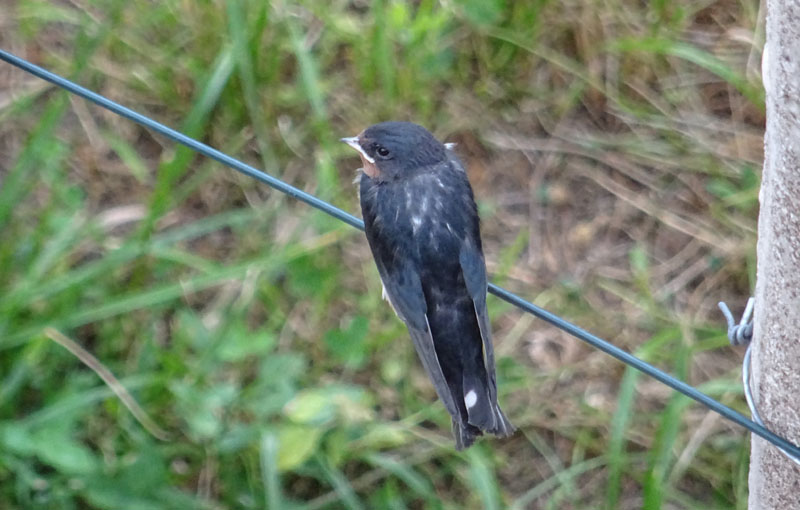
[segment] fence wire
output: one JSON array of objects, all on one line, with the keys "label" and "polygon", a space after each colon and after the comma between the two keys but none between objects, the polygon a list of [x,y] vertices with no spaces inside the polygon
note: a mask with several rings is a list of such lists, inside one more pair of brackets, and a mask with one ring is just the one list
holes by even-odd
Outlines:
[{"label": "fence wire", "polygon": [[[141,125],[191,149],[249,176],[363,231],[364,225],[362,220],[343,210],[226,154],[102,96],[0,48],[0,59],[25,71]],[[488,288],[490,293],[564,331],[672,388],[768,441],[796,458],[800,458],[800,448],[784,438],[777,435],[768,429],[684,382],[579,327],[503,288],[490,283]]]}]

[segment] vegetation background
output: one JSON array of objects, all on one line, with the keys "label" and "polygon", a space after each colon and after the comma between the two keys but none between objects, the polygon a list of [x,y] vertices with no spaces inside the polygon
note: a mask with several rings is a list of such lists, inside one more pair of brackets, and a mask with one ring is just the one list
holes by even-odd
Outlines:
[{"label": "vegetation background", "polygon": [[[465,453],[454,452],[447,416],[420,367],[404,328],[380,297],[380,284],[362,233],[3,63],[0,80],[0,509],[335,509],[342,508],[745,509],[749,438],[740,428],[553,328],[490,296],[498,356],[500,401],[521,432],[507,440],[485,439]],[[725,299],[741,307],[752,288],[764,111],[760,78],[761,8],[755,0],[658,1],[578,0],[354,1],[4,0],[0,14],[0,46],[359,214],[353,179],[359,158],[338,140],[382,119],[412,119],[458,145],[481,206],[486,257],[494,280],[742,410],[739,351],[728,348],[716,302]]]}]

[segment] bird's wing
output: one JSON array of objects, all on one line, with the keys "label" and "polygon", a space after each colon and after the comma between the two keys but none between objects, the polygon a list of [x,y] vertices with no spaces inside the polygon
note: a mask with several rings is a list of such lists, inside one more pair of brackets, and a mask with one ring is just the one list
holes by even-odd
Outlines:
[{"label": "bird's wing", "polygon": [[379,270],[386,294],[391,304],[398,315],[406,324],[418,355],[439,396],[449,413],[453,416],[460,416],[444,376],[436,353],[430,328],[427,317],[427,306],[418,272],[408,263],[388,271],[382,264],[378,264]]},{"label": "bird's wing", "polygon": [[484,259],[479,249],[470,242],[464,242],[459,253],[459,261],[467,290],[473,302],[483,344],[485,370],[489,378],[489,391],[491,400],[494,406],[497,402],[496,391],[496,378],[494,356],[490,325],[486,303],[487,289],[487,278]]}]

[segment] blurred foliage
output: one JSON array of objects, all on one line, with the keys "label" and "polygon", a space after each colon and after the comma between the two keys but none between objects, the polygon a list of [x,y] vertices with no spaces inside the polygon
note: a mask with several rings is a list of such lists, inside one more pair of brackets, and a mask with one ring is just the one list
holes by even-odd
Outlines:
[{"label": "blurred foliage", "polygon": [[[466,453],[454,452],[446,414],[421,371],[404,328],[380,297],[380,282],[359,232],[6,65],[0,67],[0,447],[0,509],[339,508],[648,508],[746,508],[747,437],[704,410],[491,298],[498,350],[500,400],[521,433],[509,440],[484,440]],[[458,143],[480,202],[488,262],[495,279],[741,409],[736,355],[730,353],[713,305],[721,298],[748,296],[752,280],[763,110],[759,63],[758,5],[752,2],[563,2],[510,0],[329,2],[83,0],[72,2],[17,0],[7,4],[1,46],[352,211],[358,211],[352,177],[357,158],[336,140],[383,119],[411,119]],[[47,326],[68,336],[97,358],[169,437],[153,438],[100,376],[47,335]]]}]

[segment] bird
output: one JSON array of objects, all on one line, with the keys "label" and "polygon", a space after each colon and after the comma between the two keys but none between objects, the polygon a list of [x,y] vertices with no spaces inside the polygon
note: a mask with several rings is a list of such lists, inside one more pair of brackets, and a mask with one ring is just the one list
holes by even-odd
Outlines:
[{"label": "bird", "polygon": [[367,240],[383,285],[383,296],[406,325],[418,356],[438,395],[451,417],[456,450],[464,450],[485,432],[501,437],[511,436],[515,429],[498,405],[496,375],[492,337],[487,309],[487,276],[480,234],[479,218],[473,192],[464,167],[454,151],[454,144],[443,144],[422,126],[411,122],[387,121],[370,126],[356,136],[340,139],[359,153],[363,165],[358,174],[359,195]]}]

